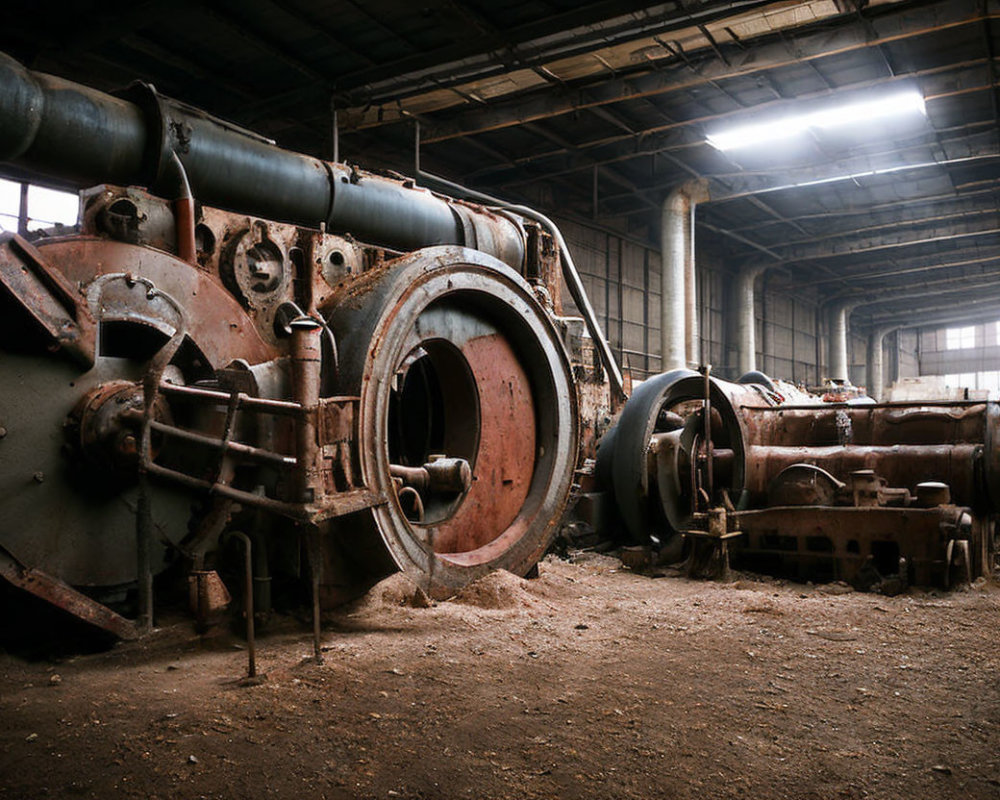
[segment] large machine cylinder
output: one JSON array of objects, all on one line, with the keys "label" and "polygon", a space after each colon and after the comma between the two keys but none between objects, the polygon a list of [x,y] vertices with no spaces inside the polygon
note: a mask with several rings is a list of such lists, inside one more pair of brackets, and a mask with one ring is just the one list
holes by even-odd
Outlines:
[{"label": "large machine cylinder", "polygon": [[38,177],[50,177],[82,187],[103,183],[142,185],[161,192],[174,153],[181,159],[196,198],[208,205],[315,228],[324,223],[328,230],[349,233],[362,241],[403,251],[439,244],[459,244],[485,252],[518,269],[523,263],[525,248],[522,227],[513,218],[449,200],[405,182],[382,177],[279,148],[275,143],[159,95],[150,86],[135,84],[118,97],[50,75],[30,71],[9,56],[0,53],[0,159]]}]

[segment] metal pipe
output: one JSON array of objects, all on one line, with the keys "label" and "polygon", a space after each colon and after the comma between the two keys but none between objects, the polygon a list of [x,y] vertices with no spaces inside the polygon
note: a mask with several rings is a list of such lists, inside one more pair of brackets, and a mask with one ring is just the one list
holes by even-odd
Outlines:
[{"label": "metal pipe", "polygon": [[305,531],[307,552],[310,574],[312,613],[313,654],[314,662],[320,665],[323,661],[321,639],[321,622],[320,591],[323,569],[323,559],[322,534],[317,526],[309,525]]},{"label": "metal pipe", "polygon": [[697,278],[695,254],[695,200],[689,189],[688,194],[690,201],[687,215],[684,224],[685,249],[684,260],[684,275],[685,285],[684,289],[685,307],[685,346],[688,364],[693,367],[701,363],[698,308],[697,299]]},{"label": "metal pipe", "polygon": [[541,223],[555,239],[560,249],[562,266],[562,275],[573,300],[583,317],[589,333],[601,358],[602,364],[607,372],[611,386],[618,398],[625,398],[624,383],[621,371],[597,318],[564,237],[553,221],[543,214],[526,206],[514,205],[504,205],[505,209]]},{"label": "metal pipe", "polygon": [[319,454],[317,421],[322,379],[322,358],[321,343],[323,328],[320,323],[309,317],[301,317],[291,322],[292,339],[293,398],[302,408],[304,412],[296,421],[296,459],[298,467],[296,474],[296,500],[309,504],[318,502],[323,493],[323,482]]},{"label": "metal pipe", "polygon": [[118,97],[47,74],[32,71],[0,52],[0,160],[42,177],[47,175],[83,187],[104,183],[147,186],[156,193],[169,193],[171,162],[176,152],[199,201],[205,204],[286,222],[350,234],[362,241],[404,251],[439,244],[456,244],[479,249],[520,270],[525,256],[524,235],[517,221],[464,205],[415,187],[413,182],[382,177],[280,148],[274,142],[158,94],[150,85],[134,84]]},{"label": "metal pipe", "polygon": [[866,366],[866,379],[868,395],[877,401],[882,400],[884,381],[883,342],[884,336],[896,329],[892,327],[879,327],[871,330],[868,339]]},{"label": "metal pipe", "polygon": [[625,399],[624,385],[621,370],[607,341],[585,289],[567,244],[557,225],[545,215],[529,207],[508,203],[500,199],[464,186],[434,174],[421,170],[418,177],[462,195],[533,220],[543,225],[553,237],[560,248],[562,268],[562,276],[595,345],[617,399]]},{"label": "metal pipe", "polygon": [[582,316],[607,373],[616,398],[625,399],[624,384],[620,368],[604,334],[582,282],[568,246],[558,227],[552,220],[537,210],[524,206],[512,204],[422,170],[419,177],[466,196],[533,220],[543,225],[553,237],[560,248],[563,278],[570,294]]},{"label": "metal pipe", "polygon": [[138,493],[136,505],[137,567],[137,628],[145,633],[151,631],[153,624],[153,582],[151,566],[151,553],[152,525],[148,475],[145,469],[140,469],[138,477]]},{"label": "metal pipe", "polygon": [[189,263],[197,264],[195,233],[195,203],[188,179],[182,163],[176,153],[172,153],[167,163],[166,178],[174,184],[168,192],[172,205],[175,221],[175,236],[178,256]]},{"label": "metal pipe", "polygon": [[736,299],[736,327],[738,375],[742,375],[756,370],[756,322],[754,285],[756,278],[768,268],[762,265],[740,268],[735,285]]},{"label": "metal pipe", "polygon": [[829,355],[829,370],[828,379],[835,381],[849,383],[848,339],[848,324],[850,312],[858,303],[854,301],[841,301],[833,304],[829,313],[829,322],[830,326],[828,343]]},{"label": "metal pipe", "polygon": [[690,199],[683,185],[671,192],[663,202],[661,212],[661,366],[663,372],[687,367],[686,284],[686,269],[687,235],[689,231]]},{"label": "metal pipe", "polygon": [[665,199],[661,208],[661,256],[662,260],[661,303],[661,341],[662,367],[663,371],[697,365],[701,362],[697,298],[697,275],[695,253],[695,212],[697,203],[709,199],[706,180],[695,180],[677,186]]},{"label": "metal pipe", "polygon": [[244,546],[244,576],[245,580],[244,593],[244,602],[246,617],[246,630],[248,661],[248,678],[256,678],[256,663],[255,640],[254,608],[252,544],[250,538],[244,533],[240,531],[232,531],[228,535],[241,541]]}]

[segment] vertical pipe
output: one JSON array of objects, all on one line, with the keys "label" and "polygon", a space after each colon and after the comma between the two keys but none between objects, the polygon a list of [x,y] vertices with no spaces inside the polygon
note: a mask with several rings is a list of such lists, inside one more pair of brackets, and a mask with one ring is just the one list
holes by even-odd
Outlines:
[{"label": "vertical pipe", "polygon": [[848,340],[848,324],[850,313],[858,302],[837,301],[831,308],[829,316],[830,329],[828,342],[829,352],[829,379],[836,382],[849,383]]},{"label": "vertical pipe", "polygon": [[27,226],[29,218],[28,202],[29,184],[21,181],[19,195],[19,208],[17,224],[17,231],[19,235],[26,236],[28,232]]},{"label": "vertical pipe", "polygon": [[661,291],[661,370],[665,372],[687,366],[685,307],[686,293],[686,254],[687,246],[685,235],[689,227],[686,221],[690,218],[690,199],[683,185],[671,192],[664,201],[661,210],[661,246],[662,268]]},{"label": "vertical pipe", "polygon": [[415,170],[414,174],[415,178],[419,178],[421,170],[420,160],[421,136],[420,124],[419,120],[414,120],[414,162]]},{"label": "vertical pipe", "polygon": [[332,128],[332,159],[335,163],[339,163],[339,127],[338,112],[335,104],[335,100],[331,98]]},{"label": "vertical pipe", "polygon": [[736,289],[737,362],[739,376],[757,370],[756,357],[756,321],[754,284],[757,277],[763,273],[766,267],[758,265],[741,268],[737,276]]},{"label": "vertical pipe", "polygon": [[891,366],[890,379],[884,383],[891,385],[900,380],[901,371],[902,341],[901,337],[902,329],[897,328],[893,335],[893,342]]},{"label": "vertical pipe", "polygon": [[[774,324],[768,324],[770,312],[774,308],[769,308],[768,301],[767,275],[762,282],[762,294],[761,315],[762,328],[761,357],[760,368],[766,372],[769,368],[772,372],[777,373],[777,368],[774,344]],[[769,367],[766,359],[769,354],[772,359]],[[753,324],[755,329],[756,320]]]},{"label": "vertical pipe", "polygon": [[624,244],[623,239],[618,238],[618,267],[617,271],[618,279],[617,295],[618,313],[619,362],[625,365],[624,317],[625,315],[624,304],[624,276],[623,272],[624,250]]},{"label": "vertical pipe", "polygon": [[172,206],[175,222],[175,237],[178,256],[188,263],[197,264],[197,255],[195,235],[195,203],[185,169],[176,152],[172,152],[166,174],[172,185]]},{"label": "vertical pipe", "polygon": [[695,255],[695,205],[694,200],[688,192],[689,203],[684,220],[684,231],[685,245],[684,264],[685,286],[684,292],[685,310],[685,347],[687,359],[689,366],[696,366],[701,363],[697,294],[697,279]]},{"label": "vertical pipe", "polygon": [[256,678],[255,622],[254,594],[253,587],[253,557],[251,541],[249,537],[241,531],[234,531],[229,534],[243,543],[244,551],[244,576],[245,580],[244,593],[244,601],[246,617],[246,630],[248,661],[248,679]]},{"label": "vertical pipe", "polygon": [[306,533],[307,541],[306,543],[310,569],[313,631],[313,651],[314,659],[317,664],[322,663],[320,589],[322,579],[323,563],[321,532],[317,526],[311,525]]},{"label": "vertical pipe", "polygon": [[298,501],[309,504],[316,502],[323,493],[322,475],[320,471],[317,420],[321,387],[322,355],[321,347],[322,325],[310,317],[301,317],[291,322],[292,339],[293,399],[304,409],[296,421],[296,468]]},{"label": "vertical pipe", "polygon": [[152,524],[148,482],[148,474],[142,466],[139,471],[138,495],[136,509],[137,561],[138,582],[137,587],[137,627],[144,632],[148,632],[152,629],[153,619],[153,584],[151,566],[151,550]]},{"label": "vertical pipe", "polygon": [[815,385],[820,386],[824,381],[824,369],[823,326],[824,320],[821,311],[821,306],[817,305],[814,307],[813,318],[814,346],[816,370],[815,373]]},{"label": "vertical pipe", "polygon": [[791,373],[790,379],[794,384],[797,378],[796,361],[796,308],[797,304],[794,296],[791,300]]},{"label": "vertical pipe", "polygon": [[661,249],[662,261],[661,302],[661,369],[664,371],[698,365],[701,360],[697,313],[697,273],[695,255],[695,203],[708,199],[707,182],[699,180],[682,184],[671,191],[665,199],[661,208]]},{"label": "vertical pipe", "polygon": [[644,378],[648,378],[653,373],[652,370],[649,340],[649,249],[643,248],[643,335],[644,369]]},{"label": "vertical pipe", "polygon": [[610,303],[611,299],[610,278],[611,271],[610,262],[611,254],[610,256],[611,241],[610,234],[606,233],[605,238],[604,290],[605,322],[605,331],[608,337],[610,347],[611,323]]},{"label": "vertical pipe", "polygon": [[869,335],[867,348],[866,371],[866,378],[868,395],[878,401],[882,400],[885,383],[883,345],[884,337],[895,329],[887,327],[878,327],[872,329]]},{"label": "vertical pipe", "polygon": [[869,333],[867,344],[866,361],[866,387],[868,396],[878,401],[881,397],[882,391],[883,369],[883,360],[882,343],[885,330],[880,328],[874,328]]}]

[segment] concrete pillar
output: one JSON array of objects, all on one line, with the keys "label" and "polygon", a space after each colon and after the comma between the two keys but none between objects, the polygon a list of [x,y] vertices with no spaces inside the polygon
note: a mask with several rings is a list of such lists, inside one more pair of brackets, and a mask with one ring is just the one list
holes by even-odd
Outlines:
[{"label": "concrete pillar", "polygon": [[661,213],[661,248],[662,268],[661,293],[661,370],[665,371],[687,367],[686,330],[686,257],[691,207],[690,198],[682,185],[671,192],[663,202]]},{"label": "concrete pillar", "polygon": [[756,350],[755,297],[754,285],[757,277],[763,273],[766,267],[762,265],[741,268],[737,276],[736,285],[736,301],[735,305],[736,321],[737,365],[739,376],[756,370]]},{"label": "concrete pillar", "polygon": [[870,331],[868,340],[866,366],[866,379],[868,395],[878,401],[882,401],[885,384],[892,381],[886,381],[884,364],[883,345],[885,336],[899,329],[893,326],[884,326],[874,328]]},{"label": "concrete pillar", "polygon": [[849,383],[848,340],[850,312],[858,305],[857,301],[837,301],[831,306],[829,314],[828,365],[828,378],[834,381]]},{"label": "concrete pillar", "polygon": [[694,216],[697,202],[708,199],[707,184],[703,181],[693,181],[681,185],[672,191],[663,202],[661,213],[662,294],[661,299],[661,354],[663,371],[697,365],[701,361],[697,300]]}]

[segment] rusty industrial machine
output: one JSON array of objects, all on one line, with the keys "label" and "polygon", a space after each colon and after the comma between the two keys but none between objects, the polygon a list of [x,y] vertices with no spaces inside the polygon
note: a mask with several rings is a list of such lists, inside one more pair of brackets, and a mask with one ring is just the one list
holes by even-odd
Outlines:
[{"label": "rusty industrial machine", "polygon": [[[0,245],[0,573],[9,581],[123,637],[137,628],[113,609],[119,601],[137,599],[139,627],[150,624],[153,578],[180,561],[190,567],[196,607],[222,589],[211,579],[221,550],[248,546],[258,609],[267,605],[273,583],[312,582],[314,609],[350,598],[398,568],[408,572],[432,596],[446,596],[481,574],[500,567],[522,575],[534,568],[556,532],[580,462],[592,453],[600,427],[622,395],[619,374],[557,228],[529,209],[485,207],[437,195],[399,176],[379,175],[301,155],[135,84],[115,96],[29,70],[6,56],[0,60],[0,161],[19,176],[47,176],[83,188],[79,228],[32,240],[8,234]],[[566,285],[583,318],[562,316],[562,285]]]},{"label": "rusty industrial machine", "polygon": [[629,540],[640,546],[653,543],[679,558],[685,539],[690,570],[724,571],[729,554],[754,570],[820,580],[847,580],[862,588],[897,592],[910,583],[948,587],[991,572],[995,549],[993,519],[1000,502],[1000,464],[998,460],[998,404],[984,401],[876,404],[868,398],[834,403],[754,372],[736,384],[709,376],[707,368],[701,374],[679,369],[644,382],[628,401],[615,428],[604,438],[597,471],[613,495]]},{"label": "rusty industrial machine", "polygon": [[[625,406],[622,379],[558,229],[542,215],[524,207],[485,206],[436,194],[410,180],[298,154],[137,84],[113,95],[33,71],[0,55],[0,158],[6,174],[81,188],[79,226],[32,237],[0,238],[0,577],[118,636],[132,636],[152,624],[153,578],[183,572],[199,615],[222,593],[216,569],[232,554],[246,558],[245,607],[269,608],[273,586],[311,598],[314,612],[357,595],[390,572],[404,569],[430,596],[443,597],[494,568],[527,575],[543,555],[577,497],[608,488],[631,539],[682,557],[681,540],[733,541],[747,555],[850,578],[864,565],[926,583],[987,570],[998,491],[997,407],[986,403],[904,406],[823,405],[785,393],[761,375],[737,385],[686,371],[644,381]],[[565,290],[579,316],[563,314]]]}]

